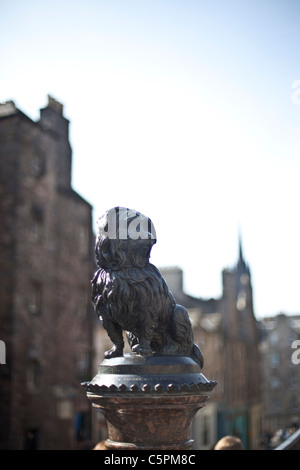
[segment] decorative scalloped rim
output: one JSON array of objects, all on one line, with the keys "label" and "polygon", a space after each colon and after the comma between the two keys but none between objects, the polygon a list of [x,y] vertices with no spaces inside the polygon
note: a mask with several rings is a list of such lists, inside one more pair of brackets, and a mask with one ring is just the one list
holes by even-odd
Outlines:
[{"label": "decorative scalloped rim", "polygon": [[104,385],[92,384],[89,382],[85,382],[81,384],[86,391],[91,393],[98,394],[125,393],[141,393],[145,394],[152,393],[161,393],[165,391],[172,393],[196,393],[200,391],[207,392],[212,391],[217,384],[216,380],[205,383],[191,384],[183,384],[179,385],[171,383],[166,388],[161,384],[157,384],[152,387],[150,384],[142,384],[144,385],[132,384],[129,388],[124,384],[117,386],[113,384],[108,387]]}]

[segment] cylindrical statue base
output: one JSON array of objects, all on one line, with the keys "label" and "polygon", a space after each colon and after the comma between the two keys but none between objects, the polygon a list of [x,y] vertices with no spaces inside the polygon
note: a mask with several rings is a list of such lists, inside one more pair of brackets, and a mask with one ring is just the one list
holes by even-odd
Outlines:
[{"label": "cylindrical statue base", "polygon": [[105,360],[100,364],[96,377],[90,382],[83,384],[89,399],[105,416],[108,429],[108,438],[104,444],[107,450],[188,450],[194,445],[191,436],[191,424],[196,413],[205,405],[211,394],[217,382],[209,381],[200,372],[200,367],[191,357],[170,355],[166,356],[157,355],[145,356],[134,354],[129,354],[122,357]]}]

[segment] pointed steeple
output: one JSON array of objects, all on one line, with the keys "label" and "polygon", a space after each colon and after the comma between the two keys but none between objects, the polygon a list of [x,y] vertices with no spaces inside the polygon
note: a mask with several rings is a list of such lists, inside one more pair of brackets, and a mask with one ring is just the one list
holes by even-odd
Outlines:
[{"label": "pointed steeple", "polygon": [[241,231],[239,231],[239,261],[244,261],[243,252],[242,246],[242,242]]},{"label": "pointed steeple", "polygon": [[246,274],[250,275],[250,271],[248,266],[246,262],[245,261],[243,254],[242,241],[241,231],[239,229],[239,256],[237,264],[237,270],[239,274],[240,275],[245,273]]}]

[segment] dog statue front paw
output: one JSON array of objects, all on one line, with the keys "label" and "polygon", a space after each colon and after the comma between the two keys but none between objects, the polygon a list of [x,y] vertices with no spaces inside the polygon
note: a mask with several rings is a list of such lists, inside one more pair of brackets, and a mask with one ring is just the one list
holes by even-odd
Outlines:
[{"label": "dog statue front paw", "polygon": [[139,342],[141,343],[137,344],[132,347],[132,351],[140,355],[144,356],[153,354],[153,351],[150,345],[146,342]]},{"label": "dog statue front paw", "polygon": [[113,348],[112,348],[104,353],[104,357],[107,359],[116,358],[114,357],[119,357],[123,356],[123,348],[119,348],[118,346],[114,345]]}]

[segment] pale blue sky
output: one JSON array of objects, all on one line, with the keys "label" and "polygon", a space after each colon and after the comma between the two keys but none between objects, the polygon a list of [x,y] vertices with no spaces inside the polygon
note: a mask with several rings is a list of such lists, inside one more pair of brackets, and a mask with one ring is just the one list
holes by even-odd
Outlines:
[{"label": "pale blue sky", "polygon": [[196,296],[207,297],[221,295],[221,269],[235,264],[238,253],[238,230],[242,233],[245,256],[251,267],[254,291],[254,306],[257,317],[283,312],[300,313],[299,265],[300,224],[299,220],[300,130],[300,58],[300,0],[294,0],[171,0],[58,0],[0,0],[1,35],[0,48],[0,101],[11,100],[35,121],[49,94],[64,104],[64,113],[70,121],[70,139],[73,150],[73,187],[93,205],[95,220],[106,210],[116,205],[130,206],[152,217],[159,241],[152,251],[152,262],[158,266],[179,265],[184,270],[186,291]]}]

